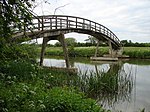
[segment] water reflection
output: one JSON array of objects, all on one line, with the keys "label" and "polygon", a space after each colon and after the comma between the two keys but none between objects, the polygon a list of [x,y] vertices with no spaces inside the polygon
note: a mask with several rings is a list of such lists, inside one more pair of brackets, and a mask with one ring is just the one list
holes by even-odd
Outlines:
[{"label": "water reflection", "polygon": [[[112,111],[116,112],[117,110],[121,110],[124,112],[131,112],[139,110],[139,108],[145,108],[147,112],[149,109],[150,111],[150,91],[149,87],[150,83],[150,62],[146,61],[146,65],[144,65],[144,61],[129,61],[114,63],[95,63],[91,62],[87,59],[80,58],[80,59],[75,58],[71,60],[71,64],[73,68],[74,67],[78,68],[79,72],[79,79],[76,83],[80,88],[83,91],[90,97],[95,98],[98,102],[99,104],[111,109]],[[45,59],[43,63],[47,66],[52,66],[65,67],[65,61],[61,59]]]},{"label": "water reflection", "polygon": [[[103,107],[111,108],[116,106],[114,105],[125,101],[130,102],[131,100],[131,93],[133,89],[133,85],[134,81],[133,78],[133,74],[130,72],[128,75],[125,71],[122,63],[112,63],[114,64],[109,64],[109,68],[108,71],[104,73],[99,71],[99,70],[96,64],[95,66],[96,76],[97,77],[93,77],[97,79],[97,82],[95,82],[95,87],[91,88],[90,92],[89,93],[90,97],[95,98],[97,101],[98,99],[99,104],[105,106]],[[94,83],[90,84],[93,85],[93,84]],[[97,86],[99,87],[96,87]]]}]

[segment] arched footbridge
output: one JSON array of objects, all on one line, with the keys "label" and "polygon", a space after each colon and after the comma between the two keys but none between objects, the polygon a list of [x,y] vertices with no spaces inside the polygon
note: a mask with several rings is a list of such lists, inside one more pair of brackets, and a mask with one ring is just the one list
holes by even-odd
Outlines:
[{"label": "arched footbridge", "polygon": [[[62,43],[62,47],[64,45],[65,47],[65,43],[63,39],[64,38],[64,34],[74,32],[86,34],[93,36],[99,40],[102,41],[107,41],[111,46],[114,51],[120,50],[122,46],[121,42],[115,34],[110,30],[106,27],[100,24],[90,20],[84,18],[72,16],[58,15],[43,15],[45,16],[40,16],[34,17],[32,21],[33,23],[34,24],[27,26],[29,27],[24,27],[22,28],[22,32],[16,31],[16,32],[13,37],[15,39],[23,37],[24,34],[32,39],[35,39],[43,37],[43,46],[42,50],[43,54],[40,56],[43,57],[42,55],[44,55],[44,50],[46,46],[46,43],[51,40],[58,40]],[[64,51],[65,53],[65,49],[64,47]],[[41,60],[43,60],[42,57]]]}]

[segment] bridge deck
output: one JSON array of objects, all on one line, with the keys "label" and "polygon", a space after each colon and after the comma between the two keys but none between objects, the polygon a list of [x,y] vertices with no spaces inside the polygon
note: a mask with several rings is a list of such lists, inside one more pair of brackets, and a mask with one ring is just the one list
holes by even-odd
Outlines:
[{"label": "bridge deck", "polygon": [[15,38],[20,37],[24,34],[25,34],[30,37],[35,38],[35,35],[37,39],[38,38],[42,36],[43,37],[45,37],[45,35],[49,36],[55,34],[60,33],[60,32],[65,34],[66,33],[74,32],[83,33],[95,36],[98,40],[103,39],[111,41],[111,42],[116,49],[122,46],[120,41],[114,33],[106,27],[100,24],[90,20],[78,17],[71,16],[57,15],[48,15],[46,16],[40,16],[33,18],[32,23],[33,21],[33,25],[28,25],[28,27],[23,27],[21,32],[20,33],[18,29],[16,29],[16,35],[14,35]]}]

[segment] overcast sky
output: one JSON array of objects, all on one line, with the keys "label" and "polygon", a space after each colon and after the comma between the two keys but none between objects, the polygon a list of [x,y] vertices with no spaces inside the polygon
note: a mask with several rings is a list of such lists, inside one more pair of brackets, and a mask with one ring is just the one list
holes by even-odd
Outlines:
[{"label": "overcast sky", "polygon": [[[117,35],[120,40],[130,40],[134,42],[150,42],[150,0],[44,0],[47,1],[46,3],[42,2],[43,0],[37,0],[35,1],[39,3],[38,7],[34,9],[34,13],[35,12],[39,15],[50,15],[56,13],[54,14],[65,15],[76,16],[86,18],[101,24],[107,27]],[[87,37],[86,35],[72,34],[67,34],[66,37],[74,37],[79,41],[83,42]],[[62,7],[55,11],[56,7],[64,6],[62,5],[67,5],[64,7]]]}]

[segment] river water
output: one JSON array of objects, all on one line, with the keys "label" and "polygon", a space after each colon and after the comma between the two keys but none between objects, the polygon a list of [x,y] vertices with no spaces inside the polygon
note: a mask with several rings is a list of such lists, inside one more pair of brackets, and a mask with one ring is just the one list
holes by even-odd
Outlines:
[{"label": "river water", "polygon": [[[145,108],[145,112],[150,112],[150,60],[126,60],[121,60],[117,62],[92,62],[87,58],[71,58],[70,61],[71,66],[79,69],[77,70],[83,73],[87,72],[88,73],[92,72],[96,72],[96,70],[104,72],[108,72],[112,71],[118,73],[118,72],[121,74],[123,70],[123,72],[128,75],[128,77],[132,83],[133,85],[127,88],[126,90],[124,89],[123,93],[127,93],[129,93],[124,96],[123,95],[120,97],[118,92],[118,97],[114,102],[114,98],[111,100],[113,100],[112,103],[110,98],[108,103],[108,101],[100,101],[98,102],[106,108],[112,110],[112,112],[120,111],[125,112],[136,112],[140,110]],[[50,58],[45,58],[44,61],[44,65],[46,66],[50,66],[65,67],[65,61],[60,57],[52,57]],[[132,90],[130,92],[125,92],[130,90],[128,89]],[[113,106],[112,104],[113,101]]]}]

